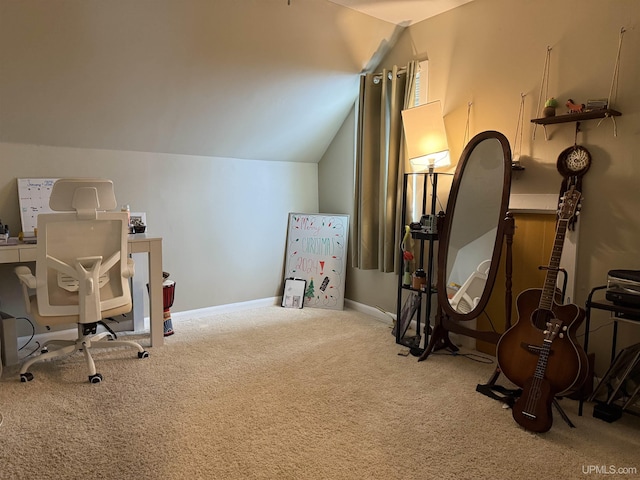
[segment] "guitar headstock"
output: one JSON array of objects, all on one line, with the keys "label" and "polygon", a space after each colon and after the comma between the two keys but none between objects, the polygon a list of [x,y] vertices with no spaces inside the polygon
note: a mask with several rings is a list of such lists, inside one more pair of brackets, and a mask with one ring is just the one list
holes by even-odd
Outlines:
[{"label": "guitar headstock", "polygon": [[543,332],[545,335],[544,341],[548,342],[552,342],[561,330],[562,326],[562,321],[557,319],[553,319],[546,323],[547,329]]},{"label": "guitar headstock", "polygon": [[564,220],[568,220],[572,218],[576,213],[579,207],[579,201],[581,197],[581,193],[574,187],[576,186],[571,186],[570,189],[565,192],[561,199],[558,214],[559,219]]}]

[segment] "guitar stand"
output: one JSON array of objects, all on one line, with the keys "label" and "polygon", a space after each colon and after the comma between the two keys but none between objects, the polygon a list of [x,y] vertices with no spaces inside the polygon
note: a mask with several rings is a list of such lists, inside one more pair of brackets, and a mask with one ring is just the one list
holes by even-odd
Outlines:
[{"label": "guitar stand", "polygon": [[559,414],[565,422],[571,428],[576,428],[576,427],[571,421],[564,410],[562,408],[559,404],[557,397],[554,397],[552,403],[556,408]]},{"label": "guitar stand", "polygon": [[501,372],[499,367],[497,367],[489,380],[486,384],[477,384],[476,391],[486,396],[504,403],[511,407],[515,404],[516,399],[521,395],[523,389],[508,389],[500,385],[496,385],[496,382]]},{"label": "guitar stand", "polygon": [[[478,384],[476,387],[476,391],[491,398],[502,402],[506,404],[511,408],[522,393],[522,389],[508,389],[500,385],[496,385],[496,382],[501,372],[499,367],[497,367],[489,380],[486,384]],[[570,428],[577,428],[570,419],[559,403],[557,397],[553,397],[552,404],[556,409],[561,417]]]},{"label": "guitar stand", "polygon": [[476,387],[476,391],[484,395],[504,403],[510,407],[514,405],[516,400],[523,391],[520,389],[508,389],[500,385],[478,384]]}]

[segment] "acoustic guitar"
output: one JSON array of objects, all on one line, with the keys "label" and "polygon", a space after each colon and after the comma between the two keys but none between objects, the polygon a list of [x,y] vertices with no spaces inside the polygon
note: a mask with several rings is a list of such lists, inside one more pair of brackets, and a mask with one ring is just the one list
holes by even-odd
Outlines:
[{"label": "acoustic guitar", "polygon": [[586,379],[588,372],[588,360],[583,348],[576,340],[576,331],[585,317],[584,310],[573,304],[562,305],[558,303],[559,295],[556,285],[562,251],[568,223],[576,213],[580,194],[574,187],[565,193],[560,206],[555,239],[543,289],[526,289],[517,298],[518,321],[502,335],[497,344],[497,357],[500,370],[511,382],[524,389],[517,406],[519,411],[514,410],[514,419],[524,427],[533,431],[547,431],[551,425],[551,404],[555,396],[580,388]]}]

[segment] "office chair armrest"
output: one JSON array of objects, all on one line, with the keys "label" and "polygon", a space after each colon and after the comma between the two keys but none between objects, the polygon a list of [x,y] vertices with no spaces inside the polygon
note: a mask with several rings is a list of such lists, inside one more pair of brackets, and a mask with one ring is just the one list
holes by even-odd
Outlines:
[{"label": "office chair armrest", "polygon": [[127,278],[131,278],[134,276],[135,272],[135,264],[133,260],[134,259],[128,258],[127,260],[127,264],[126,268],[123,269],[123,277]]},{"label": "office chair armrest", "polygon": [[21,284],[25,303],[26,312],[31,314],[31,303],[29,293],[29,289],[36,289],[37,285],[36,277],[34,276],[29,268],[25,266],[17,266],[14,270]]},{"label": "office chair armrest", "polygon": [[15,274],[16,274],[23,285],[29,288],[34,289],[37,287],[36,278],[28,267],[24,266],[19,266],[14,269]]}]

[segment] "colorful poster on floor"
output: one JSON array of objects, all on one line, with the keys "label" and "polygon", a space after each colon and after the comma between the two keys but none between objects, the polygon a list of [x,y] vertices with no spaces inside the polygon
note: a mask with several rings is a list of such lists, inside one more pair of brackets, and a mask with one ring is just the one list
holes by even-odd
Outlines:
[{"label": "colorful poster on floor", "polygon": [[349,229],[349,216],[342,214],[316,214],[290,213],[288,225],[285,278],[298,278],[306,280],[306,288],[304,296],[304,307],[315,307],[320,308],[342,310],[344,306],[344,295],[348,233]]}]

